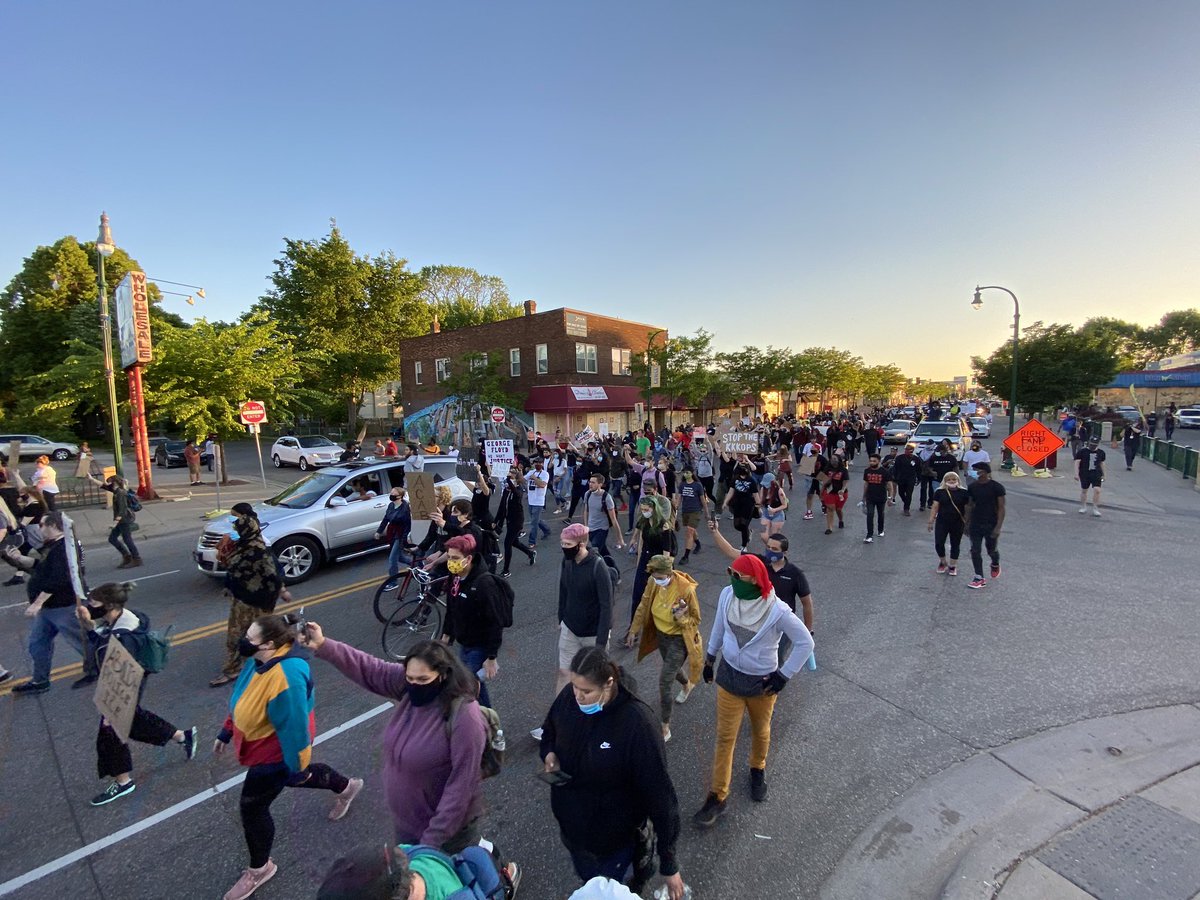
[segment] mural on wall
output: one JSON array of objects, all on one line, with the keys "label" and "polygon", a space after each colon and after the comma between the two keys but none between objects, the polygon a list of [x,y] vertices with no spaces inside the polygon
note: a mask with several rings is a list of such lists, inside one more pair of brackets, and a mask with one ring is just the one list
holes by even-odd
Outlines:
[{"label": "mural on wall", "polygon": [[491,418],[492,406],[475,403],[468,407],[456,397],[450,396],[404,417],[402,426],[404,440],[418,443],[424,446],[433,443],[444,449],[476,446],[484,439],[510,439],[523,446],[527,438],[527,434],[533,427],[531,417],[523,410],[506,407],[504,423],[494,423]]}]

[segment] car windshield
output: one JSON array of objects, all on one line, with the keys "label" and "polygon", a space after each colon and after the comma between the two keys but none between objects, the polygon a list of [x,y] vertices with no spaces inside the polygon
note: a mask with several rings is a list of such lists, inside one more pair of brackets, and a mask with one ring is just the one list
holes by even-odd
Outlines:
[{"label": "car windshield", "polygon": [[168,452],[180,452],[186,447],[186,441],[176,441],[164,440],[159,442]]},{"label": "car windshield", "polygon": [[959,424],[952,422],[936,422],[934,423],[924,423],[916,428],[916,434],[919,436],[931,435],[934,436],[958,436],[960,432]]},{"label": "car windshield", "polygon": [[893,420],[888,427],[897,429],[900,428],[913,428],[913,423],[908,420],[899,419],[897,420]]},{"label": "car windshield", "polygon": [[1200,417],[1200,409],[1184,409],[1179,411],[1178,415],[1182,416],[1191,417]]},{"label": "car windshield", "polygon": [[294,509],[301,509],[310,507],[341,480],[341,476],[325,473],[314,473],[292,485],[279,494],[265,501],[268,505]]},{"label": "car windshield", "polygon": [[982,425],[986,424],[986,419],[982,417],[973,417],[969,420],[974,424],[978,424]]},{"label": "car windshield", "polygon": [[313,448],[334,447],[338,446],[332,441],[324,436],[316,435],[318,436],[310,436],[302,437],[298,439],[300,446],[306,448]]}]

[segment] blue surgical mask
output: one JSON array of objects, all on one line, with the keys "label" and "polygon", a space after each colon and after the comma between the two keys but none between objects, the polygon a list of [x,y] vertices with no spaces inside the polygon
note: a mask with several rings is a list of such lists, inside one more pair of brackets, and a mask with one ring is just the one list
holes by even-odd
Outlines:
[{"label": "blue surgical mask", "polygon": [[778,561],[784,557],[784,553],[767,550],[764,555],[767,561],[772,563]]},{"label": "blue surgical mask", "polygon": [[602,702],[597,702],[589,704],[583,704],[576,702],[581,712],[587,715],[592,715],[600,712],[603,707]]}]

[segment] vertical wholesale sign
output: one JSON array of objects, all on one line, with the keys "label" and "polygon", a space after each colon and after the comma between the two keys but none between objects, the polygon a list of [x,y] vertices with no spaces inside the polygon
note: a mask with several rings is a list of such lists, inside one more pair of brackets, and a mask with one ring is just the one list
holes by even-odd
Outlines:
[{"label": "vertical wholesale sign", "polygon": [[121,365],[124,369],[134,365],[146,365],[152,361],[152,342],[146,274],[139,271],[126,273],[114,292],[114,302],[118,328],[118,338],[121,355]]}]

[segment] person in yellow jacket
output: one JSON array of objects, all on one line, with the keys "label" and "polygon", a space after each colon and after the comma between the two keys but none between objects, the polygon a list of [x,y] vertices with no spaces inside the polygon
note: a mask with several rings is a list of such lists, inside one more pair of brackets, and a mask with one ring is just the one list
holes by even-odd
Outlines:
[{"label": "person in yellow jacket", "polygon": [[[670,724],[673,702],[682,704],[701,678],[704,658],[703,645],[699,629],[701,618],[695,580],[685,573],[674,570],[674,559],[666,553],[651,557],[646,567],[649,578],[625,640],[626,646],[631,647],[639,640],[638,661],[657,648],[663,661],[659,677],[659,687],[663,741],[669,741],[671,737]],[[682,686],[672,698],[675,681]],[[686,662],[689,674],[684,675],[682,669]]]}]

